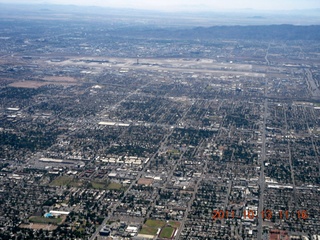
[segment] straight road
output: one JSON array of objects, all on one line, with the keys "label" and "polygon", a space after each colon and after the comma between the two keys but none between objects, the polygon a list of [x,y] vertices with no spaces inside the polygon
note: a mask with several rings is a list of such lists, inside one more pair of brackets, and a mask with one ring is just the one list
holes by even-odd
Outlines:
[{"label": "straight road", "polygon": [[[261,151],[260,168],[259,187],[260,193],[259,200],[258,213],[262,213],[264,206],[264,197],[265,181],[264,168],[264,164],[266,157],[266,123],[268,111],[267,109],[268,107],[268,102],[267,98],[265,98],[264,103],[264,116],[262,128],[262,146]],[[262,214],[258,214],[259,218],[258,219],[258,228],[257,226],[258,233],[257,238],[258,240],[262,240],[263,224]],[[265,90],[265,96],[267,96],[267,81],[266,79]]]}]

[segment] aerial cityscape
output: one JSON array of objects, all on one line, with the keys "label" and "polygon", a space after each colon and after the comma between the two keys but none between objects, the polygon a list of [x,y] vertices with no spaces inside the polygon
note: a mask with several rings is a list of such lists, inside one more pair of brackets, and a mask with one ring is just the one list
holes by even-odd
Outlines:
[{"label": "aerial cityscape", "polygon": [[[236,20],[226,15],[227,25],[211,25],[210,19],[185,16],[180,19],[168,13],[165,25],[157,15],[138,19],[139,10],[107,15],[93,13],[82,8],[69,12],[60,6],[19,7],[8,4],[0,4],[0,138],[0,239],[88,239],[92,240],[115,239],[201,239],[260,240],[289,239],[320,240],[320,23],[297,25],[289,23],[268,25],[265,16],[239,15]],[[255,21],[261,21],[260,25],[251,24]]]}]

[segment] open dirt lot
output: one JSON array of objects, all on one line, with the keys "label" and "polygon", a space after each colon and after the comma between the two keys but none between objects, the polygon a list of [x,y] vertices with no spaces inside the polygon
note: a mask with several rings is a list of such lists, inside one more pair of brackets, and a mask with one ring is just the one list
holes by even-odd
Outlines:
[{"label": "open dirt lot", "polygon": [[37,230],[44,229],[42,230],[47,230],[51,231],[56,229],[57,227],[57,226],[50,224],[43,224],[35,223],[32,223],[28,224],[23,224],[18,227],[23,228],[25,228]]},{"label": "open dirt lot", "polygon": [[42,86],[44,86],[48,84],[47,82],[30,81],[17,81],[19,82],[15,82],[8,85],[12,87],[29,88],[38,88]]}]

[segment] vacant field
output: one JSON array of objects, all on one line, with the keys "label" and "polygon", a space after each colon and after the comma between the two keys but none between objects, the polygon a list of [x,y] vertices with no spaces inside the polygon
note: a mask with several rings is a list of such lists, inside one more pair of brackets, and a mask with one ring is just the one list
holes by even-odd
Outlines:
[{"label": "vacant field", "polygon": [[50,183],[51,186],[61,186],[78,187],[87,186],[95,189],[108,190],[120,190],[122,189],[122,185],[119,183],[104,181],[106,182],[100,181],[92,181],[88,182],[76,179],[75,179],[71,176],[59,176]]},{"label": "vacant field", "polygon": [[171,238],[175,230],[174,228],[170,227],[164,227],[161,231],[159,235],[160,238]]},{"label": "vacant field", "polygon": [[171,149],[173,150],[168,150],[167,153],[175,155],[180,155],[180,151],[176,149]]},{"label": "vacant field", "polygon": [[47,218],[40,216],[33,216],[29,218],[29,221],[33,223],[48,224],[57,224],[55,225],[62,223],[62,221],[65,219],[61,217],[57,218]]},{"label": "vacant field", "polygon": [[54,82],[77,82],[77,80],[76,79],[72,77],[58,76],[49,76],[42,78],[47,81]]},{"label": "vacant field", "polygon": [[152,179],[145,178],[141,178],[138,180],[138,184],[141,185],[151,185],[152,184],[154,180]]},{"label": "vacant field", "polygon": [[91,183],[91,187],[95,189],[101,189],[105,190],[108,189],[108,184],[109,183],[105,182],[92,181]]},{"label": "vacant field", "polygon": [[109,184],[107,188],[110,190],[120,190],[122,187],[123,186],[119,183],[115,183],[113,182]]},{"label": "vacant field", "polygon": [[73,187],[82,187],[83,185],[83,181],[81,180],[75,180],[71,181],[68,185],[68,186]]},{"label": "vacant field", "polygon": [[58,226],[50,224],[43,224],[35,223],[32,223],[28,224],[23,224],[18,227],[22,228],[26,228],[28,229],[41,230],[39,229],[50,231],[55,230]]},{"label": "vacant field", "polygon": [[65,186],[76,187],[80,187],[84,184],[83,183],[81,180],[77,180],[70,176],[59,176],[50,183],[51,186]]},{"label": "vacant field", "polygon": [[90,184],[92,188],[96,189],[109,190],[120,190],[122,189],[122,185],[119,183],[111,182],[111,183],[107,181],[103,182],[99,181],[92,181]]},{"label": "vacant field", "polygon": [[14,82],[9,84],[8,86],[20,88],[31,88],[36,89],[43,86],[48,85],[59,85],[66,86],[77,85],[81,85],[77,82],[69,81],[17,81],[19,82]]},{"label": "vacant field", "polygon": [[32,81],[17,81],[19,82],[15,82],[8,85],[8,86],[22,88],[38,88],[42,86],[48,85],[49,84],[48,82]]},{"label": "vacant field", "polygon": [[69,184],[73,181],[73,177],[67,176],[60,176],[58,177],[51,182],[50,185],[57,186],[64,186]]}]

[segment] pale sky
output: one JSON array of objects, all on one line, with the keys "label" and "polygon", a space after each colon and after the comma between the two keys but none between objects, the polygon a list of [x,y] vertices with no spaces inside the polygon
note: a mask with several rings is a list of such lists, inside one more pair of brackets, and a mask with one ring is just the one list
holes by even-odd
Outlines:
[{"label": "pale sky", "polygon": [[84,5],[127,8],[173,11],[190,10],[208,10],[206,11],[223,10],[246,9],[248,8],[258,10],[288,10],[311,9],[320,8],[320,0],[0,0],[0,3],[36,3],[65,4]]}]

